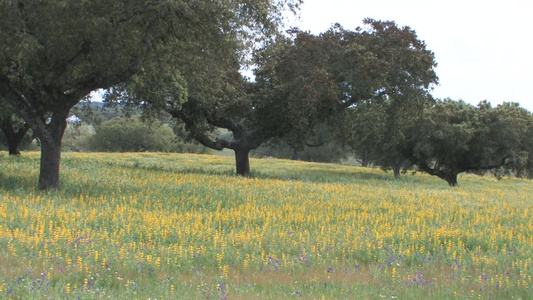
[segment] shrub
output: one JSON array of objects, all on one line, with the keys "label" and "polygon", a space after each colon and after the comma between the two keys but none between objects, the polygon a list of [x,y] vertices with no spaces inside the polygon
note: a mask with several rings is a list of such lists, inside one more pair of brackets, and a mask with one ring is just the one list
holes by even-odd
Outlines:
[{"label": "shrub", "polygon": [[89,140],[90,149],[94,151],[109,152],[142,152],[146,151],[155,152],[175,152],[177,144],[177,139],[172,129],[168,126],[157,120],[150,122],[144,122],[137,116],[132,117],[117,117],[103,123],[96,128],[96,132]]}]

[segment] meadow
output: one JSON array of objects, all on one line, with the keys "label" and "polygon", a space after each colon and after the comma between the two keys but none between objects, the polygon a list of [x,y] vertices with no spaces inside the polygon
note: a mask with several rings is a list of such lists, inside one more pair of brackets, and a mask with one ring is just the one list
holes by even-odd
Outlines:
[{"label": "meadow", "polygon": [[61,190],[45,192],[36,191],[39,165],[39,152],[23,153],[21,157],[10,157],[0,151],[0,299],[375,299],[533,299],[533,183],[526,180],[459,175],[459,188],[450,188],[443,180],[423,174],[406,174],[397,182],[391,174],[377,169],[272,159],[251,159],[252,176],[248,179],[234,176],[234,160],[230,156],[145,153],[103,154],[64,153],[62,157]]}]

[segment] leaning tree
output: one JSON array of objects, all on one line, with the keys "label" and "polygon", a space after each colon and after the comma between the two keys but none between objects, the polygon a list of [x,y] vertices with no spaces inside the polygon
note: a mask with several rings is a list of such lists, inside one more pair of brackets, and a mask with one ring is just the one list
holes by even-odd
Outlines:
[{"label": "leaning tree", "polygon": [[58,188],[62,138],[70,109],[92,91],[133,81],[148,72],[157,72],[172,81],[161,94],[161,106],[179,106],[185,99],[187,86],[179,74],[178,64],[187,61],[189,65],[203,64],[199,53],[233,51],[235,43],[227,41],[229,33],[241,42],[269,32],[279,22],[283,7],[297,5],[299,0],[276,1],[272,0],[216,1],[154,0],[73,1],[63,0],[50,1],[39,0],[15,0],[0,2],[0,93],[31,128],[41,142],[41,163],[39,181],[39,189]]}]

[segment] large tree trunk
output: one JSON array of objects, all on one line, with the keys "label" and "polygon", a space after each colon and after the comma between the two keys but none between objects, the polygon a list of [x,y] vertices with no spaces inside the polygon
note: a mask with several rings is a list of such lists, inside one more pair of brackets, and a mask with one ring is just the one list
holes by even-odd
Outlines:
[{"label": "large tree trunk", "polygon": [[249,153],[251,151],[247,148],[235,148],[234,151],[235,152],[236,168],[237,175],[247,177],[250,175]]},{"label": "large tree trunk", "polygon": [[41,139],[41,162],[40,166],[39,187],[40,190],[55,189],[59,188],[60,159],[61,157],[61,140],[51,139]]},{"label": "large tree trunk", "polygon": [[50,124],[47,125],[45,130],[40,134],[41,150],[41,159],[39,181],[39,190],[58,189],[59,187],[59,183],[61,151],[61,146],[63,135],[67,125],[66,118],[68,112],[64,114],[55,114]]}]

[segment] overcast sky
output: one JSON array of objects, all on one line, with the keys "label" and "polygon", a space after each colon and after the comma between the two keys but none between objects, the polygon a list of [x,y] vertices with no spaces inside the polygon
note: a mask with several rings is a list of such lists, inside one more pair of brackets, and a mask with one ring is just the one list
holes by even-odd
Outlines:
[{"label": "overcast sky", "polygon": [[316,34],[325,31],[334,23],[340,23],[344,28],[352,30],[362,25],[362,20],[367,17],[379,20],[391,20],[402,26],[408,26],[417,32],[419,39],[424,40],[428,49],[434,52],[438,66],[436,70],[440,83],[432,94],[438,98],[449,97],[456,100],[461,99],[474,105],[483,100],[489,100],[494,106],[503,102],[519,102],[521,106],[533,112],[533,17],[533,1],[525,0],[510,0],[504,1],[488,0],[449,0],[445,1],[411,0],[381,0],[377,1],[337,0],[305,0],[300,12],[300,19],[290,22],[304,30],[308,30]]}]

